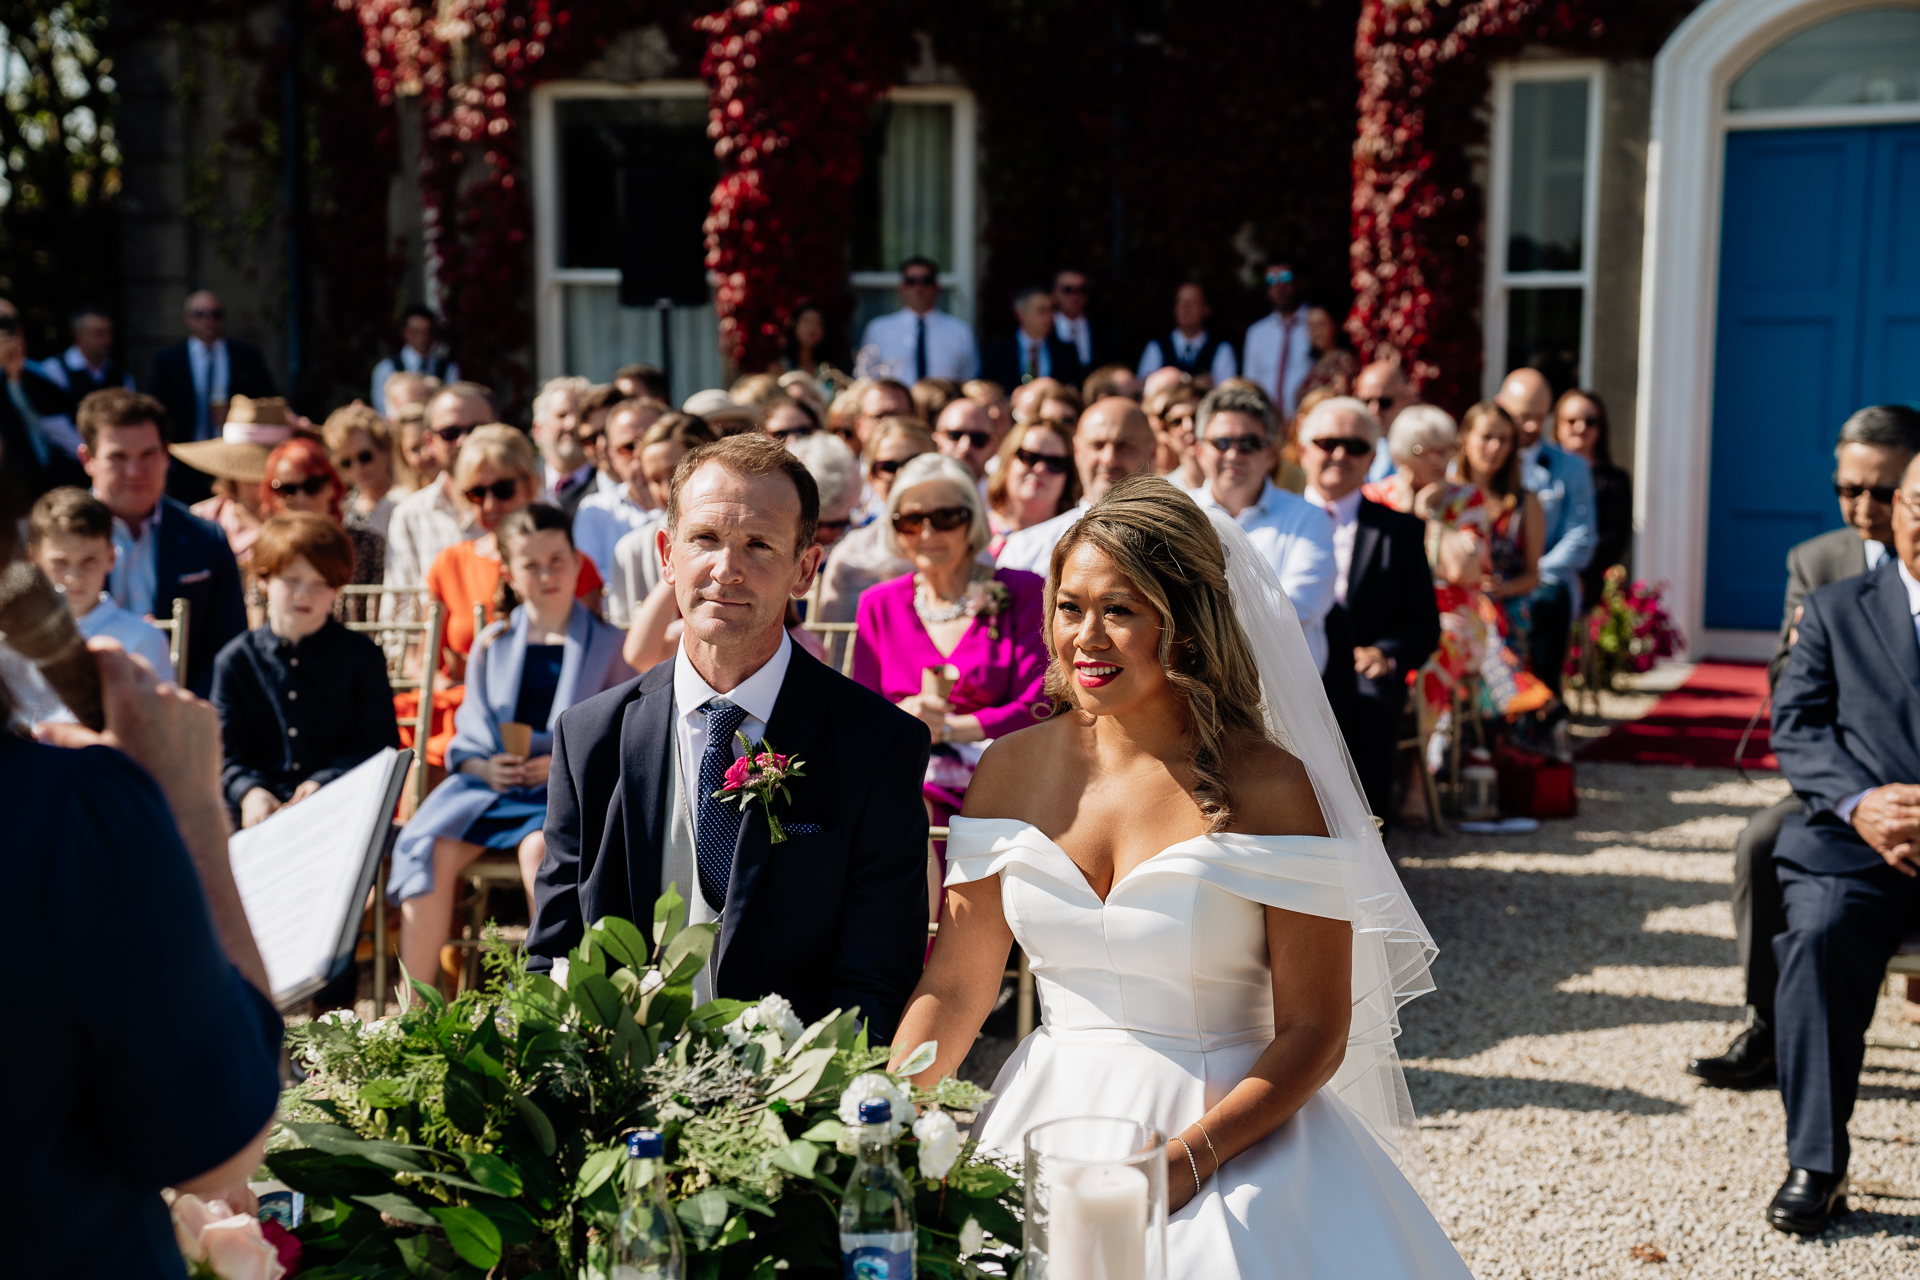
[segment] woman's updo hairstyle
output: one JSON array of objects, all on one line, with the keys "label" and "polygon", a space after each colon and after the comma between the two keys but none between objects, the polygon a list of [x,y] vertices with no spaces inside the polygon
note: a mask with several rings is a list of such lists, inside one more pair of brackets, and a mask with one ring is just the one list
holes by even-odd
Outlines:
[{"label": "woman's updo hairstyle", "polygon": [[1117,484],[1068,530],[1053,552],[1047,580],[1043,634],[1050,657],[1045,689],[1057,710],[1078,707],[1076,686],[1069,678],[1069,658],[1054,650],[1053,620],[1062,565],[1077,548],[1089,544],[1105,554],[1161,617],[1158,657],[1172,685],[1186,703],[1191,718],[1196,801],[1212,832],[1225,830],[1233,817],[1222,763],[1230,740],[1245,733],[1266,741],[1261,680],[1251,649],[1236,617],[1227,582],[1225,552],[1208,516],[1184,493],[1160,477],[1136,476]]},{"label": "woman's updo hairstyle", "polygon": [[493,601],[493,617],[506,618],[521,601],[511,583],[509,565],[514,549],[540,532],[559,531],[566,537],[569,547],[573,547],[572,518],[560,508],[543,502],[534,502],[514,511],[502,520],[496,532],[496,544],[500,556],[501,570]]}]

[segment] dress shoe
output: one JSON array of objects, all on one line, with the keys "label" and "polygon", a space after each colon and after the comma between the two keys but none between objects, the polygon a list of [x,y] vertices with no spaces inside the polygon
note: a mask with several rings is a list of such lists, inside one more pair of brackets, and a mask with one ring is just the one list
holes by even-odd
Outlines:
[{"label": "dress shoe", "polygon": [[1776,1066],[1773,1031],[1767,1023],[1756,1018],[1740,1034],[1725,1053],[1717,1057],[1694,1059],[1688,1064],[1687,1072],[1714,1087],[1737,1089],[1747,1089],[1772,1085],[1776,1080]]},{"label": "dress shoe", "polygon": [[1827,1229],[1833,1216],[1847,1212],[1847,1178],[1845,1174],[1830,1174],[1796,1167],[1790,1169],[1788,1176],[1771,1202],[1767,1214],[1768,1223],[1777,1230],[1803,1235],[1819,1235]]}]

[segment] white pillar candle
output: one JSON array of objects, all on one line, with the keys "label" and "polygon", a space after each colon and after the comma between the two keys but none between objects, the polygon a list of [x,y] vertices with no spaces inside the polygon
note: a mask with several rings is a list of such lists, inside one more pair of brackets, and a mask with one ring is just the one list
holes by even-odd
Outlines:
[{"label": "white pillar candle", "polygon": [[1047,1280],[1144,1280],[1146,1269],[1146,1236],[1149,1196],[1149,1180],[1143,1171],[1127,1164],[1095,1165],[1066,1174],[1052,1188],[1048,1226]]}]

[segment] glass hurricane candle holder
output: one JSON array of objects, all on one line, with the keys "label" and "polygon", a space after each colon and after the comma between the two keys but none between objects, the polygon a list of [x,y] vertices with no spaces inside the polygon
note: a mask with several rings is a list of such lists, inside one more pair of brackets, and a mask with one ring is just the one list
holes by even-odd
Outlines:
[{"label": "glass hurricane candle holder", "polygon": [[1165,1280],[1168,1200],[1165,1140],[1154,1128],[1128,1119],[1088,1117],[1057,1120],[1031,1128],[1025,1136],[1025,1208],[1024,1239],[1026,1280]]}]

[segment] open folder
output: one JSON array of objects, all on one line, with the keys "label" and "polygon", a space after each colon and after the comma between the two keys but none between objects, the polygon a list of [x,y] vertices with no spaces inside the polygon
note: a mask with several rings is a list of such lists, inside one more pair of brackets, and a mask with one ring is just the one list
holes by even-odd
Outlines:
[{"label": "open folder", "polygon": [[231,836],[228,853],[237,888],[270,982],[275,1003],[283,1011],[312,995],[346,970],[353,957],[368,894],[393,831],[392,817],[414,753],[389,747],[297,804],[282,808],[260,824]]}]

